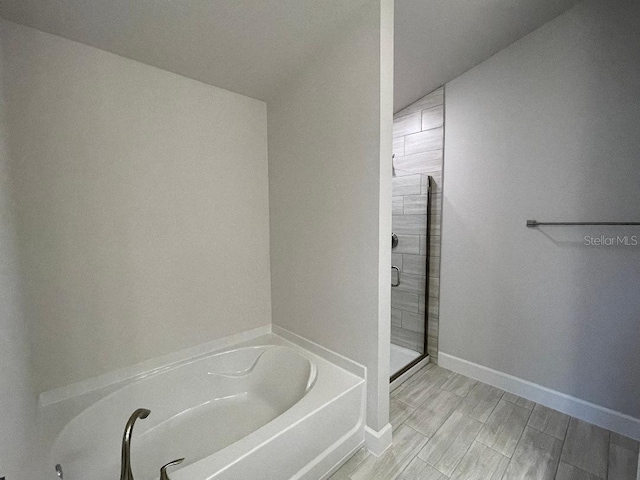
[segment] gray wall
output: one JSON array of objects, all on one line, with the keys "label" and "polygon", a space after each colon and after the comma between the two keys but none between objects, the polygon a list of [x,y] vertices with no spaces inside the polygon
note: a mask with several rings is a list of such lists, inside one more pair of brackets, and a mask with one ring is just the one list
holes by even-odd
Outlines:
[{"label": "gray wall", "polygon": [[363,364],[368,368],[368,425],[377,431],[388,423],[389,315],[391,185],[392,84],[388,79],[381,79],[381,61],[390,61],[392,52],[392,1],[372,1],[343,27],[343,35],[327,50],[319,53],[297,79],[283,89],[283,94],[268,105],[270,212],[273,323],[292,331]]},{"label": "gray wall", "polygon": [[26,315],[29,320],[37,390],[41,392],[242,331],[271,323],[270,289],[266,103],[258,101],[55,36],[3,21],[0,26],[5,47],[5,79],[12,182],[15,187],[18,234],[24,262]]},{"label": "gray wall", "polygon": [[[5,476],[9,479],[17,479],[37,478],[36,467],[38,463],[36,444],[37,433],[36,420],[36,396],[32,381],[29,353],[28,334],[23,310],[15,232],[14,212],[10,194],[11,186],[8,175],[9,153],[6,142],[5,105],[0,87],[0,423],[2,434],[0,445],[0,477]],[[4,63],[0,63],[0,74],[4,75],[5,71]],[[6,48],[3,41],[2,50]]]},{"label": "gray wall", "polygon": [[440,353],[453,355],[635,417],[640,415],[640,246],[597,247],[584,245],[584,236],[640,235],[639,228],[547,227],[534,230],[525,228],[526,219],[553,221],[640,221],[640,21],[640,2],[625,1],[607,2],[591,0],[584,2],[447,85],[441,292]]},{"label": "gray wall", "polygon": [[[437,363],[440,248],[442,189],[444,103],[443,89],[439,88],[394,115],[394,138],[393,147],[395,171],[392,183],[392,206],[393,222],[392,229],[398,236],[398,244],[392,251],[392,265],[399,266],[401,273],[401,284],[391,290],[391,339],[392,343],[423,353],[425,305],[429,316],[428,352],[433,362]],[[427,253],[429,254],[429,298],[425,298],[426,268]],[[431,203],[428,217],[427,210],[428,175],[432,177]],[[430,251],[427,252],[426,225],[430,220]]]}]

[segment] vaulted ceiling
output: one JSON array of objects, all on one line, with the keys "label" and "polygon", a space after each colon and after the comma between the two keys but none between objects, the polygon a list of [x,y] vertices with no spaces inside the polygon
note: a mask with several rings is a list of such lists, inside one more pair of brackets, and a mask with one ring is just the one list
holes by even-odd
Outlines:
[{"label": "vaulted ceiling", "polygon": [[[268,101],[305,62],[336,35],[344,19],[369,0],[0,0],[0,17],[46,31],[248,96]],[[395,0],[395,110],[398,110],[479,63],[576,4],[580,0]]]},{"label": "vaulted ceiling", "polygon": [[475,66],[577,4],[581,0],[395,0],[395,41],[394,110],[397,111]]},{"label": "vaulted ceiling", "polygon": [[262,100],[268,100],[297,69],[339,29],[341,21],[369,0],[0,0],[0,17],[80,42],[213,85]]}]

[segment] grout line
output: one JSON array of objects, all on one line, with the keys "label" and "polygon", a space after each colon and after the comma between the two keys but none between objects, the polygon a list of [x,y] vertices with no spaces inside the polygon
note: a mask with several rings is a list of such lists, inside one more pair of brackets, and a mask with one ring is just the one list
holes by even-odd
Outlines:
[{"label": "grout line", "polygon": [[431,437],[427,437],[408,425],[404,424],[404,422],[401,424],[412,430],[426,439],[426,441],[422,447],[418,449],[417,450],[414,455],[409,458],[407,463],[403,469],[396,475],[392,478],[395,479],[401,475],[405,471],[415,458],[418,458],[418,455],[420,452],[429,441]]},{"label": "grout line", "polygon": [[[564,432],[563,439],[563,450],[564,448],[564,443],[566,440],[568,432],[569,425],[572,417],[568,415],[569,419],[569,421],[567,421],[567,425]],[[534,407],[535,409],[535,406]]]},{"label": "grout line", "polygon": [[609,440],[607,443],[606,464],[605,474],[605,478],[609,478],[609,468],[611,449],[611,431],[608,431],[608,434]]},{"label": "grout line", "polygon": [[[506,392],[504,390],[500,389],[503,392],[491,411],[488,417],[487,418],[487,422],[483,422],[483,425],[485,425],[491,417],[496,409],[498,405],[503,399]],[[510,403],[506,401],[506,400],[504,401],[508,403]],[[484,382],[480,382],[478,383],[482,383]],[[492,388],[496,388],[498,387],[494,387]]]},{"label": "grout line", "polygon": [[[559,466],[562,460],[562,456],[566,442],[569,425],[571,421],[571,417],[570,417],[566,427],[562,442],[562,446],[560,450],[560,453],[556,467],[554,475],[554,480],[557,476],[559,470]],[[535,408],[536,404],[535,406],[534,404],[534,410]],[[533,413],[533,408],[532,411]]]},{"label": "grout line", "polygon": [[[562,458],[566,444],[567,439],[568,435],[569,425],[570,427],[571,421],[575,418],[570,416],[569,415],[569,420],[567,423],[567,427],[565,431],[562,447],[560,455],[560,459],[558,463],[558,467]],[[578,468],[577,465],[572,465],[571,463],[567,462],[567,463]]]}]

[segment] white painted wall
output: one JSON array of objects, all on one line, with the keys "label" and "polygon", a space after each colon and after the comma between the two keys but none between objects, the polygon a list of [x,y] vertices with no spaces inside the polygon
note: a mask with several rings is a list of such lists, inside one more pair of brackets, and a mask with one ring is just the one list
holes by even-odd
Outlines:
[{"label": "white painted wall", "polygon": [[61,38],[2,21],[10,146],[21,252],[24,261],[26,313],[29,321],[37,391],[44,391],[221,337],[271,323],[266,104]]},{"label": "white painted wall", "polygon": [[320,53],[297,78],[283,89],[283,94],[268,105],[272,294],[274,323],[359,362],[368,367],[368,427],[378,431],[388,423],[388,403],[390,304],[390,257],[388,245],[390,236],[391,202],[392,73],[393,10],[391,1],[371,1],[341,29],[343,33],[330,48]]},{"label": "white painted wall", "polygon": [[446,85],[446,125],[441,296],[440,351],[635,417],[640,416],[640,246],[585,247],[583,236],[640,235],[640,228],[562,227],[527,229],[524,221],[640,221],[640,55],[640,2],[626,1],[606,2],[588,0]]},{"label": "white painted wall", "polygon": [[[29,356],[28,334],[23,312],[18,259],[16,251],[15,224],[10,195],[11,185],[8,174],[9,153],[6,143],[5,107],[0,88],[0,422],[3,439],[0,443],[0,476],[9,479],[36,478],[37,457],[36,452],[36,395],[33,387]],[[0,63],[0,75],[5,73],[4,64]],[[3,42],[2,49],[6,48]]]}]

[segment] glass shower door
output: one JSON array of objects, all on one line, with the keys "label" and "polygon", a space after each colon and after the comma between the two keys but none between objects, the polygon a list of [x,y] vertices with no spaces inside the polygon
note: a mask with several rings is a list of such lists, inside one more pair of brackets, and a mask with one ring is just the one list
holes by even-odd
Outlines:
[{"label": "glass shower door", "polygon": [[428,357],[427,348],[428,323],[429,275],[429,263],[431,223],[430,218],[432,176],[428,176],[426,199],[426,214],[424,220],[424,240],[425,244],[423,252],[413,250],[416,239],[411,235],[400,235],[392,234],[392,279],[391,286],[392,290],[391,327],[391,355],[390,382],[394,380]]}]

